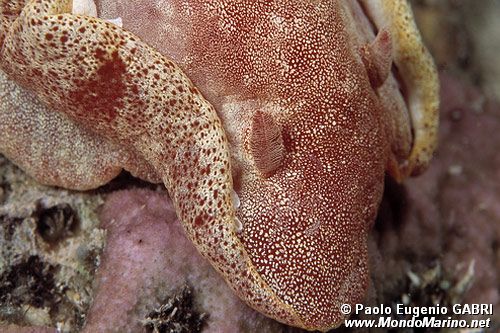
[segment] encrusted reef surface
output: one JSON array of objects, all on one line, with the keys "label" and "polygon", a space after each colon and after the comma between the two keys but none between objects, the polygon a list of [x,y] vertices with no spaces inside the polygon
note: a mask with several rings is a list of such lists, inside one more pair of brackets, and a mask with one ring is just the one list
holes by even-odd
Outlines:
[{"label": "encrusted reef surface", "polygon": [[[184,235],[165,192],[160,186],[144,184],[125,174],[101,190],[80,193],[39,185],[4,158],[0,156],[0,332],[55,332],[55,326],[64,332],[86,331],[215,332],[299,332],[261,316],[239,301],[209,264],[203,260]],[[484,60],[488,55],[482,53],[489,28],[474,23],[474,19],[461,20],[470,8],[470,1],[414,1],[424,35],[433,37],[428,42],[441,70],[441,122],[439,148],[427,173],[400,186],[389,182],[370,243],[371,285],[365,304],[393,306],[397,303],[426,306],[438,303],[446,306],[455,303],[493,303],[495,309],[490,332],[498,331],[500,323],[500,156],[500,104],[495,100],[494,85],[500,81],[490,78],[496,63]],[[483,1],[485,7],[495,12],[493,1]],[[486,11],[478,5],[475,9],[485,15]]]},{"label": "encrusted reef surface", "polygon": [[92,288],[93,277],[98,264],[98,256],[104,246],[105,232],[98,227],[97,208],[103,201],[99,195],[74,192],[39,185],[2,156],[0,162],[0,321],[20,324],[53,325],[58,322],[63,331],[81,325],[93,295]]},{"label": "encrusted reef surface", "polygon": [[[235,296],[223,280],[199,254],[185,235],[164,190],[157,190],[152,186],[140,189],[145,184],[124,176],[96,192],[80,193],[45,187],[37,184],[2,157],[1,161],[2,197],[0,236],[2,253],[0,271],[0,319],[2,324],[12,323],[33,326],[26,331],[45,332],[47,327],[56,327],[65,332],[81,330],[88,332],[106,331],[133,332],[200,332],[204,329],[213,332],[229,332],[280,331],[283,326],[249,309]],[[0,327],[0,332],[20,332],[20,326]],[[126,190],[115,190],[124,186],[132,189]]]}]

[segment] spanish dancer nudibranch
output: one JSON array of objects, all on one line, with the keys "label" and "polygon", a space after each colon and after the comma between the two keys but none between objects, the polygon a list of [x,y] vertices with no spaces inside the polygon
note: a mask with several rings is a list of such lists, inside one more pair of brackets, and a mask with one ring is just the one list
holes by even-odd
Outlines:
[{"label": "spanish dancer nudibranch", "polygon": [[312,1],[298,0],[141,0],[132,2],[121,0],[21,0],[1,2],[1,68],[0,151],[42,183],[82,190],[102,186],[124,169],[151,182],[164,182],[186,232],[201,253],[219,271],[238,296],[256,310],[283,323],[311,330],[327,330],[339,326],[347,316],[340,312],[340,305],[362,303],[368,283],[367,238],[382,196],[385,171],[398,180],[423,172],[435,150],[438,115],[438,87],[436,69],[428,52],[423,45],[407,0]]}]

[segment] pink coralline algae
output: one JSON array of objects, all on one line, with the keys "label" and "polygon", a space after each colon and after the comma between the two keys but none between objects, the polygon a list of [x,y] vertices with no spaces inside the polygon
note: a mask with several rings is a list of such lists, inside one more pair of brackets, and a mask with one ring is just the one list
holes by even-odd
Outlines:
[{"label": "pink coralline algae", "polygon": [[203,332],[255,332],[261,330],[272,332],[278,330],[279,324],[260,315],[246,306],[235,296],[209,263],[202,258],[188,239],[176,217],[174,208],[168,196],[148,190],[127,190],[113,193],[107,200],[100,214],[102,225],[107,231],[107,244],[97,276],[96,296],[87,316],[87,325],[83,328],[83,332],[139,332],[144,327],[141,323],[154,306],[159,306],[166,296],[170,296],[187,284],[192,287],[195,297],[194,308],[209,314]]}]

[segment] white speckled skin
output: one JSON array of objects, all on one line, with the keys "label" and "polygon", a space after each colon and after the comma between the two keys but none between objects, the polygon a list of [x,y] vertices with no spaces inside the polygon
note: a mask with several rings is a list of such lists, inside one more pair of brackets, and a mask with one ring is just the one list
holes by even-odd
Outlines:
[{"label": "white speckled skin", "polygon": [[[93,132],[112,141],[122,140],[153,167],[173,196],[177,211],[190,238],[225,278],[239,296],[254,308],[282,322],[308,329],[326,330],[340,325],[345,317],[339,310],[340,304],[362,302],[368,276],[366,238],[379,204],[386,169],[398,179],[420,171],[428,161],[434,146],[437,105],[437,81],[431,60],[421,44],[406,1],[385,1],[382,11],[371,10],[377,2],[219,0],[215,1],[173,0],[138,0],[131,6],[127,0],[97,0],[98,13],[103,19],[122,18],[125,31],[101,20],[80,16],[59,16],[72,2],[51,0],[41,3],[59,6],[60,12],[49,10],[49,20],[36,11],[37,3],[14,23],[4,12],[1,39],[7,36],[2,51],[2,68],[13,78],[35,91],[40,98]],[[74,42],[93,48],[92,37],[105,44],[109,60],[119,63],[109,74],[121,70],[126,74],[112,82],[125,86],[126,93],[111,100],[113,111],[99,108],[88,95],[100,93],[87,84],[93,80],[92,74],[78,80],[82,69],[99,74],[103,64],[98,52],[66,52],[62,58],[56,52],[61,46],[76,50],[63,35],[47,37],[48,30],[63,22],[72,23],[77,27],[66,29]],[[408,102],[400,92],[397,79],[387,71],[392,55],[410,95]],[[390,33],[371,49],[363,48],[375,38],[366,14],[371,14],[375,26]],[[191,130],[197,119],[209,119],[206,134]],[[233,184],[242,204],[234,211],[231,199]],[[180,96],[173,96],[171,90],[182,81],[185,87]],[[131,42],[144,57],[134,58],[130,53]],[[113,94],[111,88],[104,87],[103,101]],[[29,24],[33,19],[42,21],[42,30]],[[254,127],[264,119],[268,119],[265,129]],[[32,79],[41,74],[38,68],[48,85]],[[63,76],[63,80],[54,80],[51,70]],[[27,64],[20,55],[34,54]],[[47,56],[44,46],[56,43]],[[157,49],[163,56],[138,39],[135,35]],[[139,92],[146,106],[134,99]],[[94,34],[77,30],[84,26]]]}]

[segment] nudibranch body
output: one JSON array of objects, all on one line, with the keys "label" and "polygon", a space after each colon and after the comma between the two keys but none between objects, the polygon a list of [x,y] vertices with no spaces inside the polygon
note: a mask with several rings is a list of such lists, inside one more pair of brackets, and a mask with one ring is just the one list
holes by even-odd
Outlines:
[{"label": "nudibranch body", "polygon": [[[102,0],[95,2],[101,19],[71,13],[73,1],[28,1],[26,6],[3,13],[1,67],[11,77],[60,114],[61,119],[111,145],[105,150],[124,149],[128,157],[105,162],[115,168],[120,165],[141,175],[141,170],[153,180],[161,178],[175,203],[178,214],[190,238],[242,299],[262,313],[288,324],[309,329],[327,330],[341,324],[344,318],[339,306],[362,302],[367,285],[367,236],[381,198],[385,170],[398,179],[423,171],[434,149],[437,120],[437,80],[434,66],[420,40],[406,1],[219,1],[143,0],[135,2]],[[121,16],[123,29],[104,20]],[[93,184],[104,183],[110,174],[96,176]],[[19,164],[29,170],[29,162],[17,157]],[[64,168],[64,156],[53,160]],[[233,189],[239,197],[239,205],[234,205]]]}]

